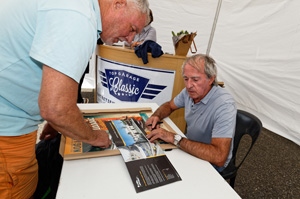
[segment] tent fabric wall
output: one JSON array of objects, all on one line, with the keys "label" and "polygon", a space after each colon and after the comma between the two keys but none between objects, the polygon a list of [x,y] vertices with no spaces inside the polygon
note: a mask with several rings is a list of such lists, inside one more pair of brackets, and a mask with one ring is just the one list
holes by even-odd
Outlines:
[{"label": "tent fabric wall", "polygon": [[[223,0],[219,14],[210,51],[210,55],[216,60],[218,67],[218,76],[220,81],[224,81],[226,89],[233,95],[239,108],[250,112],[258,116],[262,121],[264,127],[278,134],[287,138],[300,145],[300,66],[300,1],[296,0]],[[167,0],[148,0],[154,15],[154,20],[152,24],[157,30],[158,43],[163,47],[163,52],[174,53],[171,31],[178,32],[182,30],[197,31],[195,42],[199,53],[206,53],[217,7],[218,0],[181,1]]]}]

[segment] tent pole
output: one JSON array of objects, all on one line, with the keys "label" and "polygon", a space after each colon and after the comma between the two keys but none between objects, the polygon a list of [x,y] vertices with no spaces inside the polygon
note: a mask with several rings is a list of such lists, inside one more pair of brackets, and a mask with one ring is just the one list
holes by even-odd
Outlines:
[{"label": "tent pole", "polygon": [[222,0],[219,0],[218,2],[217,9],[215,15],[214,21],[211,32],[209,41],[206,53],[207,56],[209,56],[210,51],[214,35],[214,34],[216,27],[218,19],[218,18],[220,11],[222,3]]}]

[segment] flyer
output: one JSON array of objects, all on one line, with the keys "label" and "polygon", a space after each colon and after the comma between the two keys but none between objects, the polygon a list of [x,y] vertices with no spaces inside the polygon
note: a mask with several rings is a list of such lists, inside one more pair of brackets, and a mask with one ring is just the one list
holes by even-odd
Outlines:
[{"label": "flyer", "polygon": [[128,119],[109,121],[105,122],[115,143],[120,151],[130,175],[136,191],[137,193],[143,191],[147,190],[181,180],[179,175],[157,142],[152,144],[146,137],[146,133],[141,126],[139,122],[132,118]]}]

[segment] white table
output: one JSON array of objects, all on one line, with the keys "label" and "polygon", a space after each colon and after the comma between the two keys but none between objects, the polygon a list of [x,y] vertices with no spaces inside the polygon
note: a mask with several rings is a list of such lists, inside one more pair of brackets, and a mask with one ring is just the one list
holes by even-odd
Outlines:
[{"label": "white table", "polygon": [[[96,199],[100,198],[149,199],[154,199],[161,198],[166,199],[170,198],[174,199],[191,198],[230,198],[228,199],[240,198],[239,196],[208,162],[197,158],[186,153],[177,148],[170,151],[166,151],[167,156],[183,180],[138,193],[136,192],[125,164],[121,155],[86,159],[64,161],[56,199]],[[155,104],[151,103],[123,103],[121,104],[85,104],[79,105],[81,109],[99,109],[122,108],[151,107],[153,111],[159,107]],[[178,133],[183,134],[168,117],[164,120]]]}]

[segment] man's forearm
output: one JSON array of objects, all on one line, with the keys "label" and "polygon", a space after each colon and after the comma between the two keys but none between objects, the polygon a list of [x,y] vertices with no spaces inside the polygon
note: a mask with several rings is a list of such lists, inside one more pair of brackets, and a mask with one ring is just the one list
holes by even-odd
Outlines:
[{"label": "man's forearm", "polygon": [[71,78],[67,76],[48,66],[44,65],[43,68],[43,75],[41,87],[39,97],[39,101],[40,113],[43,118],[48,121],[50,125],[58,131],[65,135],[75,139],[89,143],[96,139],[100,131],[94,131],[84,122],[83,117],[76,103],[78,87],[78,83]]},{"label": "man's forearm", "polygon": [[[225,141],[224,145],[220,147],[210,144],[206,144],[189,140],[185,138],[183,138],[180,142],[180,148],[184,151],[199,158],[207,161],[217,166],[222,167],[224,164],[227,158],[230,146],[230,140],[228,146],[228,140]],[[219,139],[228,139],[232,140],[229,138],[216,138]]]},{"label": "man's forearm", "polygon": [[167,102],[165,103],[158,108],[153,114],[152,116],[156,116],[159,117],[160,120],[164,119],[164,118],[169,116],[173,111],[172,106],[171,108],[170,102]]},{"label": "man's forearm", "polygon": [[82,115],[79,109],[77,107],[65,111],[65,112],[61,113],[57,113],[55,118],[48,118],[48,121],[52,127],[53,127],[58,131],[65,135],[74,139],[82,141],[86,143],[90,143],[90,144],[95,140],[97,139],[97,132],[92,130],[88,124],[84,122],[84,120]]}]

